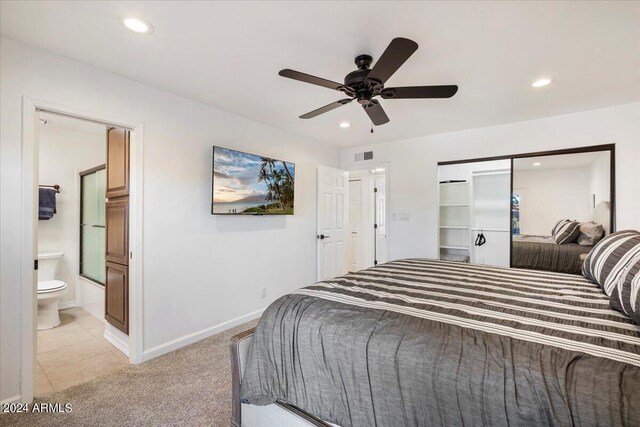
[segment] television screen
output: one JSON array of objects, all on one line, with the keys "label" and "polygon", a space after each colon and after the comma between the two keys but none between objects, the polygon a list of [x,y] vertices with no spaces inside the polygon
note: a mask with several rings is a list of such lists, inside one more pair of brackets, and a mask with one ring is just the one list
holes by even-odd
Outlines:
[{"label": "television screen", "polygon": [[212,214],[241,215],[292,215],[294,211],[294,195],[295,167],[293,163],[238,151],[221,147],[213,147],[213,169]]}]

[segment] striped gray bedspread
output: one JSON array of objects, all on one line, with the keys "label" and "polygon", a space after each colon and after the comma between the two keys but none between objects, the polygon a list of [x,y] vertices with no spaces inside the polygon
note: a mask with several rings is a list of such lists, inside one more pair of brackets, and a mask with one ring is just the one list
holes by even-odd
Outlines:
[{"label": "striped gray bedspread", "polygon": [[607,297],[596,285],[576,275],[490,267],[424,259],[407,259],[388,263],[306,287],[275,301],[263,314],[252,342],[241,388],[241,397],[244,403],[267,404],[277,401],[291,404],[317,417],[342,426],[448,426],[467,425],[508,426],[568,425],[640,426],[640,328],[623,315],[610,309]]}]

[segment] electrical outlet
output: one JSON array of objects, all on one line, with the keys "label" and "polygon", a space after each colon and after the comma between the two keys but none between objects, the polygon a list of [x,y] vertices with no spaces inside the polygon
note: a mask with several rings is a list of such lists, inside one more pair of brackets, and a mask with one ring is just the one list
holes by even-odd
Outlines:
[{"label": "electrical outlet", "polygon": [[267,296],[267,289],[266,287],[262,287],[260,290],[260,299],[265,299]]}]

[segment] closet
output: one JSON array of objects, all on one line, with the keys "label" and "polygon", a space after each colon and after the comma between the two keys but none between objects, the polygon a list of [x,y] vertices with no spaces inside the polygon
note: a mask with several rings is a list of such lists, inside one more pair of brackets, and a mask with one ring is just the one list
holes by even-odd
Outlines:
[{"label": "closet", "polygon": [[[602,145],[506,155],[492,158],[438,162],[439,238],[439,257],[444,260],[574,274],[580,274],[584,258],[599,238],[615,230],[615,144]],[[552,234],[553,227],[559,220],[572,220],[580,223],[580,233],[573,241],[558,243]],[[592,234],[584,234],[583,227]]]},{"label": "closet", "polygon": [[106,248],[105,252],[106,266],[105,293],[105,317],[108,322],[126,334],[128,334],[129,321],[128,291],[129,233],[129,150],[130,132],[124,129],[116,128],[110,128],[107,132],[106,203]]},{"label": "closet", "polygon": [[470,162],[442,165],[438,168],[439,191],[439,241],[440,259],[508,267],[510,263],[510,229],[511,213],[510,194],[511,176],[510,172],[511,164],[510,160],[496,160],[492,161]]}]

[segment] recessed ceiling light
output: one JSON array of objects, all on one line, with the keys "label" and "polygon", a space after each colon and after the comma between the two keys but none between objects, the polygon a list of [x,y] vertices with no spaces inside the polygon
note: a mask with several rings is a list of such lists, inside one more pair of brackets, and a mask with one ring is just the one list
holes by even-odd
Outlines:
[{"label": "recessed ceiling light", "polygon": [[551,83],[551,79],[547,78],[543,78],[537,80],[532,83],[532,87],[537,88],[543,87],[548,85]]},{"label": "recessed ceiling light", "polygon": [[534,166],[541,166],[541,163],[539,162],[535,162],[531,164]]},{"label": "recessed ceiling light", "polygon": [[127,17],[123,19],[123,23],[126,27],[132,31],[137,32],[135,33],[149,34],[153,32],[153,26],[147,21],[143,19],[135,17]]},{"label": "recessed ceiling light", "polygon": [[350,127],[351,126],[350,122],[344,121],[339,123],[339,127],[345,129]]}]

